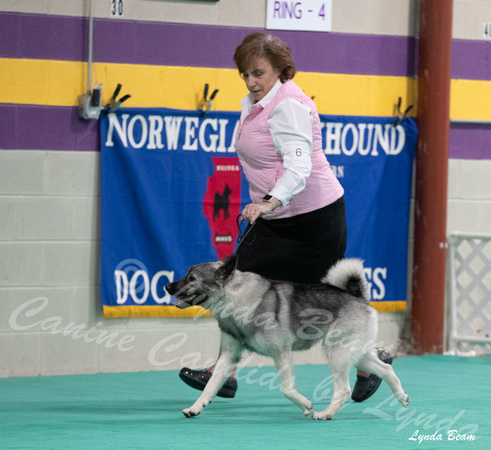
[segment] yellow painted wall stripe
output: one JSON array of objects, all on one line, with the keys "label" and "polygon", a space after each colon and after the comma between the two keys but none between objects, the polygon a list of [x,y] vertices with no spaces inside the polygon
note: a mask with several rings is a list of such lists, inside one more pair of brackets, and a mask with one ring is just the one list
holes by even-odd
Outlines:
[{"label": "yellow painted wall stripe", "polygon": [[212,317],[210,312],[198,306],[193,306],[186,309],[180,309],[174,306],[150,306],[146,305],[132,306],[111,306],[103,305],[103,312],[105,317],[161,317],[182,318],[199,316],[200,317]]},{"label": "yellow painted wall stripe", "polygon": [[[209,83],[211,89],[219,88],[219,93],[214,103],[214,109],[225,111],[238,111],[240,107],[240,100],[248,93],[236,70],[227,69],[139,65],[105,63],[94,63],[92,81],[103,83],[103,103],[107,102],[118,83],[124,85],[121,94],[129,93],[133,97],[124,104],[129,107],[165,107],[181,109],[195,109],[203,92],[204,83]],[[391,77],[313,73],[299,72],[295,79],[308,96],[314,96],[320,112],[326,114],[389,116],[393,114],[393,107],[400,95],[409,104],[414,102],[414,81],[404,77]],[[33,104],[57,106],[76,106],[78,96],[86,90],[87,64],[79,62],[23,59],[0,59],[0,80],[3,88],[0,92],[0,102],[5,103]]]},{"label": "yellow painted wall stripe", "polygon": [[[166,317],[173,318],[206,317],[213,317],[209,311],[197,306],[190,307],[186,309],[180,309],[174,306],[148,306],[144,305],[134,306],[111,306],[103,305],[103,312],[105,317]],[[379,302],[371,302],[371,306],[375,308],[379,312],[386,312],[407,311],[407,301],[381,301]]]},{"label": "yellow painted wall stripe", "polygon": [[477,80],[454,79],[451,82],[450,114],[451,119],[468,120],[491,120],[491,81]]},{"label": "yellow painted wall stripe", "polygon": [[[136,306],[111,306],[103,305],[103,312],[105,317],[166,317],[173,318],[206,317],[213,317],[209,311],[197,306],[187,308],[182,310],[174,306],[148,306],[144,305]],[[407,301],[381,301],[379,302],[371,302],[371,306],[375,308],[379,312],[386,312],[407,311]]]},{"label": "yellow painted wall stripe", "polygon": [[407,302],[405,301],[378,301],[376,302],[371,302],[371,306],[379,312],[389,312],[406,311],[407,309]]},{"label": "yellow painted wall stripe", "polygon": [[[212,108],[224,111],[239,111],[241,98],[248,92],[235,69],[227,69],[100,63],[94,63],[92,80],[103,84],[103,103],[107,102],[119,82],[123,85],[121,95],[128,93],[133,97],[124,104],[129,107],[163,107],[192,110],[196,108],[202,94],[204,84],[208,83],[211,89],[220,89]],[[399,96],[403,99],[403,108],[410,104],[416,105],[417,80],[404,77],[334,74],[299,72],[294,79],[308,96],[313,96],[321,114],[376,116],[392,116]],[[87,63],[68,61],[0,58],[0,103],[28,104],[58,106],[77,106],[78,96],[86,91],[87,81]],[[491,81],[462,80],[451,80],[451,98],[450,113],[452,119],[491,120]],[[413,108],[410,115],[418,114]]]}]

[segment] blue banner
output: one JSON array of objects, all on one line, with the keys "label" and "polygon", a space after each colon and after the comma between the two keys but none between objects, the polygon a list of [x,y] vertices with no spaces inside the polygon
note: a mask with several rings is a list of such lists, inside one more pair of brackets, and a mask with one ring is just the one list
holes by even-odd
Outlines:
[{"label": "blue banner", "polygon": [[[189,267],[197,263],[217,260],[233,252],[237,235],[236,217],[249,199],[247,182],[240,168],[234,145],[239,117],[239,112],[211,112],[204,116],[199,112],[167,109],[121,108],[115,113],[101,118],[101,179],[102,203],[101,295],[104,311],[107,316],[163,316],[190,315],[189,310],[180,310],[172,306],[173,299],[163,290],[166,284],[183,277]],[[346,256],[355,256],[365,260],[366,274],[371,287],[372,303],[379,311],[406,309],[409,212],[413,163],[418,128],[413,120],[408,118],[394,127],[395,118],[321,115],[323,148],[332,169],[345,189],[348,226],[348,246]]]}]

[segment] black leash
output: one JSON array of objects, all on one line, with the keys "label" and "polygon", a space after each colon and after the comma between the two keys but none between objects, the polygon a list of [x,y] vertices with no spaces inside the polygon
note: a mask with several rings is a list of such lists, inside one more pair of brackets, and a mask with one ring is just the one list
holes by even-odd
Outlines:
[{"label": "black leash", "polygon": [[[245,220],[242,220],[242,214],[239,214],[236,219],[238,230],[237,244],[238,244],[237,248],[239,247],[253,228],[256,222],[247,226],[245,232],[242,231],[242,224]],[[254,240],[247,245],[251,245],[253,241],[254,243],[255,237]]]}]

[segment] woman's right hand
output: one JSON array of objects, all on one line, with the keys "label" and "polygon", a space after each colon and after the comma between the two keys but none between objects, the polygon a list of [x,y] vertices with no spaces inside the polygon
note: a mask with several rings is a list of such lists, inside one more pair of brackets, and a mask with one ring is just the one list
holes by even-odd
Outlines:
[{"label": "woman's right hand", "polygon": [[264,201],[258,204],[253,203],[246,205],[242,212],[242,219],[251,223],[252,224],[262,215],[267,213],[273,210],[273,204],[266,201]]}]

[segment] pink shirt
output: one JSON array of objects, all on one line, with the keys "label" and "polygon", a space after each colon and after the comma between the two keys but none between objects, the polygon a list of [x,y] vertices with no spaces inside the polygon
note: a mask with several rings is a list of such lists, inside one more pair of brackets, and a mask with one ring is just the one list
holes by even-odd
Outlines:
[{"label": "pink shirt", "polygon": [[[283,206],[265,215],[266,220],[290,217],[319,209],[336,201],[344,194],[344,190],[334,175],[322,150],[322,142],[320,121],[315,104],[293,81],[289,80],[272,89],[274,96],[267,96],[261,101],[252,105],[248,114],[241,117],[235,145],[236,150],[249,183],[249,193],[253,203],[260,203],[265,194],[269,194],[279,199]],[[277,113],[287,103],[282,100],[293,99],[304,105],[305,114],[310,114],[312,127],[312,142],[304,137],[294,124],[283,124],[282,138],[278,140],[278,124],[274,125],[276,137],[274,139],[271,131],[272,121],[276,116],[285,118],[285,114]]]}]

